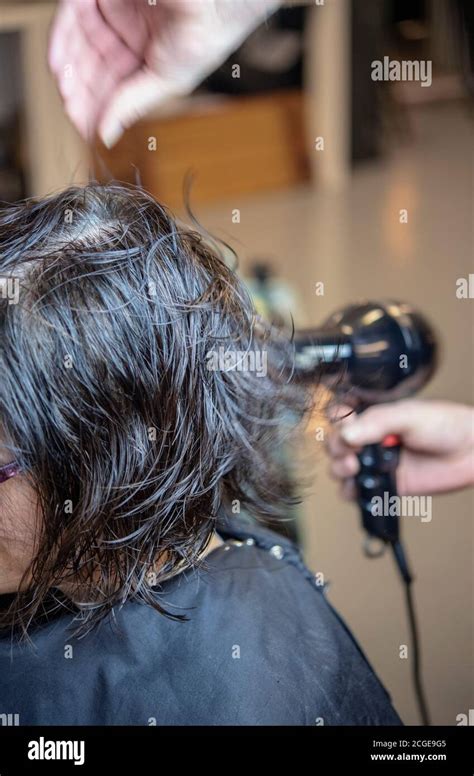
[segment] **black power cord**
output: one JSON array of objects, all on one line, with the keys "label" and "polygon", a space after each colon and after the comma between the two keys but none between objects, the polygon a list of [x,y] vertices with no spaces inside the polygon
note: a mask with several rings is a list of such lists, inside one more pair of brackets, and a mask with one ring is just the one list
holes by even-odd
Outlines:
[{"label": "black power cord", "polygon": [[391,545],[397,566],[400,572],[405,588],[406,602],[410,634],[412,645],[412,672],[414,687],[420,715],[423,725],[429,726],[431,723],[422,680],[420,644],[417,620],[412,586],[413,582],[413,578],[410,572],[403,546],[400,540],[395,540]]}]

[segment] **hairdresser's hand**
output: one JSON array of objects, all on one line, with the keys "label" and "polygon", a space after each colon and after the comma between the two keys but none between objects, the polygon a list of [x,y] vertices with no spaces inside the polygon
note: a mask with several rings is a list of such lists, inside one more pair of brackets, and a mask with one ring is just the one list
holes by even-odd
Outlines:
[{"label": "hairdresser's hand", "polygon": [[[355,497],[354,476],[360,468],[356,453],[363,445],[379,442],[388,434],[395,433],[401,437],[402,451],[397,474],[397,484],[400,495],[420,495],[452,491],[474,484],[474,408],[445,401],[407,400],[372,407],[359,415],[353,414],[343,420],[336,420],[333,424],[327,446],[331,460],[330,471],[332,476],[341,482],[342,494],[349,499]],[[337,417],[343,416],[344,412],[339,409]]]},{"label": "hairdresser's hand", "polygon": [[54,24],[50,43],[49,64],[57,80],[67,113],[83,137],[89,139],[97,132],[108,147],[113,145],[125,129],[168,98],[189,92],[226,59],[264,18],[278,7],[280,0],[61,0]]}]

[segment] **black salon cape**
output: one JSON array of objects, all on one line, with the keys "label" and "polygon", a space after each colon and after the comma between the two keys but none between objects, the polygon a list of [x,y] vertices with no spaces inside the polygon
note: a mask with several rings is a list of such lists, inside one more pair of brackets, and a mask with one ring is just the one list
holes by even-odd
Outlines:
[{"label": "black salon cape", "polygon": [[189,616],[187,622],[175,622],[138,603],[128,603],[116,612],[114,626],[107,622],[81,640],[71,638],[67,630],[74,616],[67,611],[30,632],[34,646],[12,644],[11,637],[0,638],[0,714],[18,714],[19,725],[401,725],[389,698],[349,631],[326,600],[326,594],[303,563],[294,544],[274,533],[236,517],[219,527],[219,533],[226,543],[207,556],[205,569],[179,574],[167,582],[160,600],[168,610]]}]

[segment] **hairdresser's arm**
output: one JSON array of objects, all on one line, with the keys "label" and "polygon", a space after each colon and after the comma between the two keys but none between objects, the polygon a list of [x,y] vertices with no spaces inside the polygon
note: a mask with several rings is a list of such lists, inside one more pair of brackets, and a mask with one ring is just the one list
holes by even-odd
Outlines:
[{"label": "hairdresser's arm", "polygon": [[444,401],[408,400],[371,407],[358,416],[352,415],[344,420],[334,422],[327,444],[331,460],[330,470],[333,477],[341,482],[342,492],[345,497],[353,498],[355,494],[353,478],[359,467],[356,451],[366,444],[379,442],[387,435],[393,433],[400,435],[403,447],[397,477],[397,485],[401,495],[430,494],[457,490],[474,484],[474,409],[468,406]]},{"label": "hairdresser's arm", "polygon": [[168,98],[189,92],[226,59],[260,23],[281,5],[279,0],[147,0],[62,0],[53,25],[49,54],[50,66],[56,77],[67,113],[83,137],[89,139],[97,132],[108,146],[113,146],[125,129]]}]

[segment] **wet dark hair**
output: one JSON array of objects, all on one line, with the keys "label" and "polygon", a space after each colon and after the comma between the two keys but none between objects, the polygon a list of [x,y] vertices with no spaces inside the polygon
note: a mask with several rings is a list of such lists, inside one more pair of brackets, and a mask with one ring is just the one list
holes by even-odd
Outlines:
[{"label": "wet dark hair", "polygon": [[[282,519],[296,499],[294,481],[274,458],[283,436],[311,408],[311,395],[289,378],[287,367],[292,345],[271,349],[272,335],[257,318],[244,285],[200,232],[178,225],[168,211],[139,187],[112,184],[70,188],[50,198],[3,205],[0,211],[0,277],[19,277],[19,303],[0,297],[0,415],[2,438],[38,495],[41,525],[31,569],[32,583],[0,617],[1,626],[19,623],[24,633],[64,574],[75,574],[94,595],[78,616],[80,634],[97,624],[113,607],[133,598],[169,615],[156,595],[161,582],[179,569],[193,566],[213,533],[219,508],[238,504],[256,517]],[[268,353],[266,375],[235,369],[208,369],[208,354],[220,348]],[[146,573],[158,556],[161,561],[153,590],[146,582]]]}]

